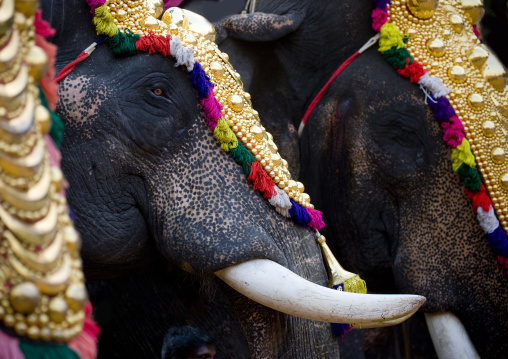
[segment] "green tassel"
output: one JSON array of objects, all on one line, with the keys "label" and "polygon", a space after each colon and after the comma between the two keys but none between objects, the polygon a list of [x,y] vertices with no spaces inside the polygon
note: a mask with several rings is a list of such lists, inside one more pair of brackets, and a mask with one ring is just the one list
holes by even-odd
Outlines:
[{"label": "green tassel", "polygon": [[406,64],[406,59],[410,59],[408,64],[412,64],[413,63],[413,59],[406,48],[402,48],[398,49],[396,48],[392,48],[384,53],[383,55],[386,61],[393,66],[398,69],[402,69],[405,68]]},{"label": "green tassel", "polygon": [[137,40],[141,38],[139,34],[132,34],[131,29],[125,28],[124,32],[120,31],[114,36],[108,38],[104,41],[109,45],[110,50],[114,55],[121,56],[133,55],[137,54],[136,46],[135,45]]},{"label": "green tassel", "polygon": [[63,137],[64,125],[59,116],[55,113],[50,110],[46,99],[42,91],[39,88],[40,100],[42,105],[49,111],[51,118],[51,126],[49,134],[53,140],[57,148],[60,148],[61,142]]},{"label": "green tassel", "polygon": [[21,351],[26,359],[80,359],[76,352],[72,350],[65,345],[50,344],[44,343],[36,343],[32,342],[20,341],[19,346]]},{"label": "green tassel", "polygon": [[250,165],[255,161],[255,157],[245,148],[243,144],[239,142],[237,147],[230,150],[229,153],[230,157],[238,164],[242,166],[242,167],[247,178],[250,174]]},{"label": "green tassel", "polygon": [[480,191],[481,187],[481,179],[478,171],[476,168],[472,167],[465,163],[463,163],[457,171],[459,175],[461,180],[466,188],[474,192]]}]

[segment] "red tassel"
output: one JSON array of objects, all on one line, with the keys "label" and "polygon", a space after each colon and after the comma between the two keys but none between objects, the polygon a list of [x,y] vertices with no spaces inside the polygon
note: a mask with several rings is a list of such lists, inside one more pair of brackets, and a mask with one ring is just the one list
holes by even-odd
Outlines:
[{"label": "red tassel", "polygon": [[405,68],[396,70],[398,73],[403,76],[409,78],[411,82],[416,83],[420,80],[420,77],[424,75],[429,70],[424,69],[422,64],[419,63],[415,61],[411,64],[407,63],[405,67]]},{"label": "red tassel", "polygon": [[249,175],[248,180],[253,183],[254,190],[259,190],[263,194],[263,198],[268,199],[277,194],[274,188],[273,188],[275,184],[271,178],[257,161],[254,161],[251,165],[251,170]]},{"label": "red tassel", "polygon": [[492,205],[491,201],[486,192],[484,185],[482,183],[480,191],[476,192],[471,191],[467,188],[465,191],[467,195],[473,202],[473,209],[476,214],[477,210],[480,206],[487,213],[490,209]]},{"label": "red tassel", "polygon": [[149,54],[160,53],[165,57],[170,56],[170,45],[169,41],[173,38],[169,35],[163,36],[165,35],[155,35],[152,31],[147,35],[143,36],[138,40],[136,42],[136,48],[138,52],[144,52],[148,50]]}]

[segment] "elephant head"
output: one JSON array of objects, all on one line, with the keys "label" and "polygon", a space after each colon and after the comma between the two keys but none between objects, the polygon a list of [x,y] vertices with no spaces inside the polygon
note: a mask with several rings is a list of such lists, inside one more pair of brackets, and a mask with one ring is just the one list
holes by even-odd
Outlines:
[{"label": "elephant head", "polygon": [[[309,231],[295,226],[274,211],[264,199],[254,193],[243,172],[219,147],[204,121],[203,111],[187,74],[172,61],[158,54],[115,57],[105,45],[99,47],[61,82],[58,110],[65,123],[62,166],[70,185],[69,202],[75,214],[76,226],[83,236],[82,256],[103,336],[99,343],[99,353],[105,357],[123,357],[152,358],[159,355],[164,333],[171,325],[192,324],[204,328],[216,337],[219,357],[255,358],[268,357],[314,358],[337,356],[338,350],[327,324],[309,320],[377,323],[407,318],[422,303],[423,297],[377,296],[373,297],[338,292],[315,285],[327,282],[320,251]],[[96,39],[89,7],[84,0],[43,1],[44,12],[57,31],[53,40],[61,49],[56,66],[62,68]],[[123,2],[111,3],[109,9],[119,19],[130,15],[137,22],[139,7],[144,1],[128,2],[129,12],[123,10]],[[215,274],[238,291],[232,290],[216,279]],[[100,7],[97,2],[87,1],[93,6]],[[101,16],[95,11],[98,26]],[[207,56],[197,51],[196,56]]]},{"label": "elephant head", "polygon": [[[453,313],[462,323],[481,357],[502,356],[506,349],[508,283],[505,272],[496,262],[496,256],[483,237],[483,233],[457,175],[452,169],[449,150],[443,142],[442,131],[425,102],[426,98],[418,86],[399,76],[374,48],[358,56],[335,80],[311,115],[300,142],[301,169],[300,176],[317,207],[324,209],[327,235],[334,250],[346,267],[364,276],[371,290],[418,293],[427,297],[428,301],[424,308],[431,327],[438,313]],[[255,13],[229,17],[218,23],[218,33],[225,39],[221,44],[232,56],[251,57],[244,65],[249,85],[246,89],[257,99],[262,85],[275,89],[266,102],[255,104],[262,119],[269,122],[265,126],[285,129],[294,136],[288,141],[282,141],[281,153],[292,153],[297,148],[296,131],[308,105],[338,67],[365,44],[376,33],[371,29],[373,2],[365,0],[336,2],[310,1],[293,4],[287,2],[259,1]],[[448,323],[450,327],[457,322],[452,316]],[[282,114],[274,118],[273,113]]]}]

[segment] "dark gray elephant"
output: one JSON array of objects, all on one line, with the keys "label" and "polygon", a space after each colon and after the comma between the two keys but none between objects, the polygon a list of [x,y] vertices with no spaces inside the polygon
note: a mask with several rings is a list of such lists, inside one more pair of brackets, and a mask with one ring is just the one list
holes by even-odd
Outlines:
[{"label": "dark gray elephant", "polygon": [[300,153],[296,131],[308,105],[339,65],[360,48],[375,33],[371,27],[372,1],[309,1],[299,2],[259,0],[255,14],[232,16],[217,24],[221,47],[231,54],[232,61],[241,61],[246,88],[253,95],[255,106],[266,126],[279,140],[281,153],[288,158],[301,156],[300,176],[317,208],[324,210],[327,226],[324,230],[341,262],[350,270],[358,272],[367,280],[370,290],[419,293],[429,299],[423,310],[427,313],[451,312],[461,320],[480,357],[504,357],[507,349],[508,309],[508,280],[505,272],[496,262],[496,256],[487,244],[457,175],[452,170],[449,150],[443,142],[441,130],[424,101],[425,97],[418,87],[398,75],[374,48],[361,55],[335,80],[310,118],[301,138]]},{"label": "dark gray elephant", "polygon": [[[380,322],[407,318],[421,303],[422,297],[374,297],[340,293],[302,280],[326,284],[326,273],[319,248],[311,232],[295,226],[277,214],[259,194],[254,193],[241,168],[222,152],[205,123],[197,95],[184,71],[174,67],[174,62],[159,55],[142,54],[120,58],[114,57],[104,44],[61,82],[59,112],[65,123],[62,166],[70,185],[68,198],[76,219],[75,223],[83,238],[82,252],[84,269],[102,333],[99,343],[100,358],[152,358],[160,356],[163,335],[171,326],[186,324],[200,327],[215,336],[219,358],[333,358],[338,356],[338,342],[331,334],[329,324],[311,321],[270,309],[265,304],[287,313],[326,320],[350,319],[354,322]],[[43,1],[43,14],[58,31],[53,40],[60,48],[56,66],[61,69],[96,39],[90,11],[85,0]],[[306,298],[291,298],[290,292],[299,293]],[[219,280],[214,274],[235,287],[235,291]],[[370,310],[366,302],[372,299],[375,303]],[[240,292],[264,304],[259,304],[244,296]],[[338,295],[346,300],[330,299]]]}]

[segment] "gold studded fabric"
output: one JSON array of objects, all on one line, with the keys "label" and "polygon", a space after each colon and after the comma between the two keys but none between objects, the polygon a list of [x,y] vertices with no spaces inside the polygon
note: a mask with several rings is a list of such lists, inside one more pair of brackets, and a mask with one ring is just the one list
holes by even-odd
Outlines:
[{"label": "gold studded fabric", "polygon": [[428,69],[430,74],[443,80],[445,86],[453,90],[447,97],[464,126],[466,137],[471,144],[471,148],[499,219],[505,231],[508,229],[508,163],[506,159],[508,132],[508,105],[507,72],[497,58],[477,37],[472,26],[477,24],[483,14],[483,3],[478,0],[397,0],[388,7],[389,21],[397,25],[401,32],[409,35],[406,46],[416,61],[421,63]]}]

